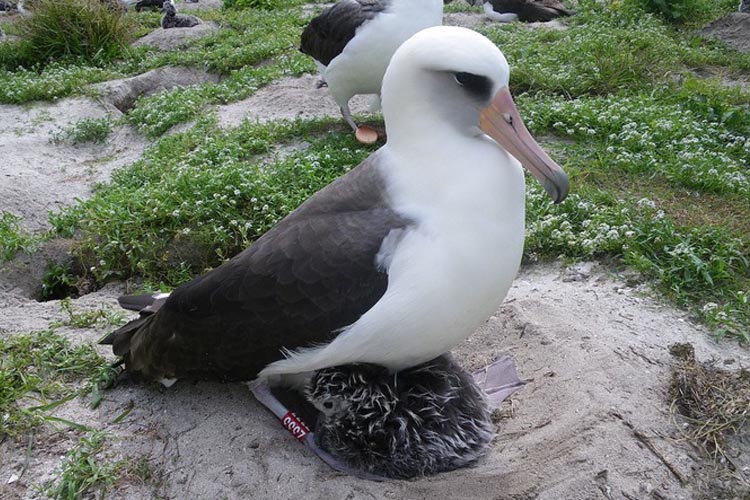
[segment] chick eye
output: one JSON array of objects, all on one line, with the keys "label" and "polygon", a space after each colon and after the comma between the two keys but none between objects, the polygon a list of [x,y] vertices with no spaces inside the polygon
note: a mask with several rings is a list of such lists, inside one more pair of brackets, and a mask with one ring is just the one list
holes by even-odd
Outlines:
[{"label": "chick eye", "polygon": [[332,409],[333,407],[333,402],[329,401],[327,401],[323,403],[323,406],[327,409]]}]

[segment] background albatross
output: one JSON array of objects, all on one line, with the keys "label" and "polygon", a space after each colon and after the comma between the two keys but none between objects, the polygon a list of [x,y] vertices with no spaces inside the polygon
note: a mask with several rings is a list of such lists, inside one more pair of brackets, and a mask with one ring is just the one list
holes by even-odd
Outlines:
[{"label": "background albatross", "polygon": [[322,77],[327,84],[331,95],[339,107],[344,118],[354,131],[359,141],[370,143],[377,141],[377,132],[368,127],[359,127],[352,118],[348,103],[353,96],[359,94],[380,94],[382,79],[392,55],[401,44],[414,34],[423,29],[442,24],[443,0],[341,0],[312,20],[302,33],[300,51],[312,57],[315,61]]},{"label": "background albatross", "polygon": [[434,27],[416,34],[398,49],[384,77],[382,92],[384,118],[389,131],[387,143],[352,171],[318,192],[248,248],[218,268],[181,286],[166,298],[130,297],[120,302],[128,308],[144,308],[142,316],[109,335],[103,342],[112,343],[115,354],[123,356],[129,372],[164,381],[191,375],[250,380],[257,376],[275,382],[291,381],[299,375],[332,366],[360,362],[378,364],[396,372],[432,359],[464,340],[497,309],[510,287],[520,264],[524,238],[524,164],[537,178],[557,203],[566,197],[569,182],[561,168],[544,153],[525,128],[508,90],[509,69],[503,54],[484,36],[460,27]]}]

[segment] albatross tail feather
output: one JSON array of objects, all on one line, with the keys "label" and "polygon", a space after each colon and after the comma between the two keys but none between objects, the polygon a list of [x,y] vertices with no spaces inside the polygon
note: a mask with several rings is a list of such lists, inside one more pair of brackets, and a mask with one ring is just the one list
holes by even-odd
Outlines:
[{"label": "albatross tail feather", "polygon": [[159,310],[169,296],[169,293],[158,293],[156,294],[146,294],[122,296],[118,298],[118,303],[123,309],[140,312],[141,316],[107,335],[99,341],[100,344],[113,346],[113,353],[118,356],[123,356],[130,352],[130,343],[133,335],[143,328],[146,327],[151,320],[155,312]]},{"label": "albatross tail feather", "polygon": [[125,325],[109,334],[99,341],[100,344],[113,346],[113,353],[118,356],[124,356],[130,352],[130,343],[133,336],[153,319],[153,315],[143,316],[131,321]]}]

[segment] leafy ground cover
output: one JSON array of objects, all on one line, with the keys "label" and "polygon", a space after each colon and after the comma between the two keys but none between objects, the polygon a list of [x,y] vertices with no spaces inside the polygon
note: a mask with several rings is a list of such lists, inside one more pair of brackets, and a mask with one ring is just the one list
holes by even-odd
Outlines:
[{"label": "leafy ground cover", "polygon": [[54,423],[76,428],[83,427],[78,424],[55,417],[51,413],[54,409],[76,397],[94,392],[97,399],[99,387],[112,379],[112,369],[91,345],[75,345],[52,329],[47,330],[16,335],[8,339],[0,338],[0,344],[3,354],[0,364],[0,436],[19,436],[44,423]]}]

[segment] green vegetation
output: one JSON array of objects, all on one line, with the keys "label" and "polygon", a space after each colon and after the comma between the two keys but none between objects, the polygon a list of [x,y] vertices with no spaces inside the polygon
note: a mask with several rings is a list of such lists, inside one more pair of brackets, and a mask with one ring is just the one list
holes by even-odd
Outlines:
[{"label": "green vegetation", "polygon": [[108,2],[97,0],[39,0],[34,4],[33,15],[24,18],[15,25],[24,42],[17,48],[25,54],[25,64],[44,63],[50,60],[64,58],[81,58],[88,61],[104,61],[109,60],[121,54],[129,41],[133,27],[130,18],[124,15],[116,2]]},{"label": "green vegetation", "polygon": [[19,225],[20,218],[14,214],[3,210],[0,213],[0,262],[12,259],[19,251],[28,252],[33,250],[38,242],[39,239],[27,233]]},{"label": "green vegetation", "polygon": [[50,411],[79,395],[88,393],[100,384],[109,383],[113,379],[112,370],[102,357],[89,345],[74,345],[64,337],[50,330],[17,335],[0,339],[0,381],[0,436],[18,436],[45,422],[56,422],[76,428],[83,426],[51,416]]},{"label": "green vegetation", "polygon": [[54,131],[51,135],[52,141],[58,143],[65,142],[69,142],[73,144],[78,144],[90,142],[95,143],[101,143],[105,141],[112,131],[112,123],[109,117],[105,117],[97,119],[83,119],[65,128]]},{"label": "green vegetation", "polygon": [[59,500],[65,500],[81,498],[85,493],[97,491],[102,499],[108,488],[115,484],[130,463],[125,459],[113,462],[101,462],[106,435],[100,431],[91,431],[81,438],[74,448],[70,450],[64,459],[56,480],[47,485],[45,492],[49,497]]},{"label": "green vegetation", "polygon": [[[146,152],[144,158],[128,169],[117,172],[111,186],[104,187],[96,196],[53,219],[60,232],[79,231],[82,239],[77,251],[86,269],[98,280],[140,275],[157,282],[162,280],[174,284],[236,253],[262,234],[310,195],[364,159],[371,150],[362,147],[338,125],[331,131],[330,121],[295,122],[261,125],[246,123],[235,129],[219,130],[211,119],[204,119],[191,131],[166,137]],[[260,155],[270,152],[274,145],[302,136],[310,138],[310,148],[275,162],[264,163]]]},{"label": "green vegetation", "polygon": [[728,2],[706,2],[702,0],[631,0],[636,6],[644,8],[651,12],[659,14],[670,22],[677,24],[693,22],[697,19],[705,19],[714,14],[718,15],[720,11],[717,7],[717,4],[725,7]]},{"label": "green vegetation", "polygon": [[103,307],[95,310],[75,311],[70,298],[61,299],[60,306],[62,311],[66,313],[68,318],[62,322],[62,325],[72,326],[78,328],[87,328],[95,326],[118,326],[124,322],[125,316],[123,310],[115,310]]},{"label": "green vegetation", "polygon": [[245,9],[252,8],[269,10],[276,9],[289,4],[288,2],[282,2],[278,0],[223,0],[223,3],[226,8],[232,8]]},{"label": "green vegetation", "polygon": [[124,480],[136,480],[140,482],[153,482],[159,479],[152,465],[146,457],[127,457],[114,461],[106,454],[107,434],[101,431],[88,431],[85,435],[81,436],[77,444],[68,452],[58,470],[56,478],[45,485],[44,492],[51,498],[58,500],[68,500],[82,498],[105,498],[108,490]]}]

